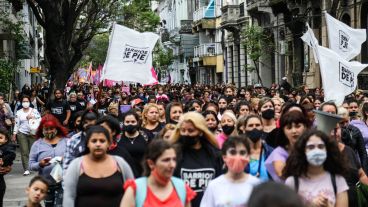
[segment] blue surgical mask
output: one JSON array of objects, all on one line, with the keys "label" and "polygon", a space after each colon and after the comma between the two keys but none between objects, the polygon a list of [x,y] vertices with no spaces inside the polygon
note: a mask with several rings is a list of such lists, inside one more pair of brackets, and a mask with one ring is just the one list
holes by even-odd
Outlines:
[{"label": "blue surgical mask", "polygon": [[309,164],[315,166],[322,166],[325,161],[327,157],[327,152],[324,150],[318,149],[315,149],[311,150],[306,153],[306,157]]}]

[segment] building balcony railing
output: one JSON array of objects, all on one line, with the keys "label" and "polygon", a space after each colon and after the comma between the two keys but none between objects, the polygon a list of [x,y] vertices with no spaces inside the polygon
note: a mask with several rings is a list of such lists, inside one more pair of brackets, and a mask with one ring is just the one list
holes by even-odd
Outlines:
[{"label": "building balcony railing", "polygon": [[195,11],[194,11],[193,15],[193,19],[194,21],[198,21],[202,19],[209,18],[215,18],[215,8],[211,8],[203,7],[199,9]]},{"label": "building balcony railing", "polygon": [[206,43],[194,47],[194,57],[199,57],[214,56],[222,54],[222,48],[220,43]]}]

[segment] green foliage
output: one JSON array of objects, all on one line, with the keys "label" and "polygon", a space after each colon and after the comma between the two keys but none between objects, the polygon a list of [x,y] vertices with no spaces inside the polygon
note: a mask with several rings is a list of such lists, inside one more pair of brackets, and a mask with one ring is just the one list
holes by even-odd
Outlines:
[{"label": "green foliage", "polygon": [[93,37],[88,47],[85,51],[84,53],[85,55],[83,59],[81,60],[80,64],[83,65],[88,65],[92,60],[94,67],[96,67],[101,64],[102,65],[104,64],[107,54],[107,52],[109,44],[109,34],[107,33],[102,33],[104,34],[99,34]]},{"label": "green foliage", "polygon": [[247,25],[243,30],[241,35],[242,37],[242,44],[246,46],[247,48],[247,55],[254,61],[259,61],[259,59],[263,54],[267,54],[267,51],[271,52],[273,48],[272,40],[270,35],[266,33],[262,27],[254,25]]},{"label": "green foliage", "polygon": [[154,67],[158,67],[159,69],[163,69],[172,64],[174,58],[173,55],[173,51],[170,49],[166,49],[157,44],[155,48],[154,47],[153,57],[153,61]]},{"label": "green foliage", "polygon": [[151,32],[155,31],[160,21],[159,17],[155,12],[151,11],[150,2],[150,0],[133,0],[129,2],[131,3],[125,5],[122,10],[123,20],[119,23],[124,25],[132,29],[142,32],[150,31]]},{"label": "green foliage", "polygon": [[[0,14],[0,26],[3,33],[8,34],[12,41],[13,39],[15,43],[15,49],[16,55],[15,59],[12,60],[16,62],[18,59],[22,59],[23,55],[28,52],[29,52],[28,49],[30,48],[25,47],[25,45],[29,44],[26,39],[23,30],[24,22],[22,21],[13,21],[10,17],[10,16],[9,12],[5,11],[1,11]],[[11,57],[5,57],[8,58],[13,58]]]},{"label": "green foliage", "polygon": [[12,83],[14,76],[14,72],[16,68],[16,64],[12,61],[4,59],[0,59],[0,92],[4,93],[8,93],[9,91],[10,86]]}]

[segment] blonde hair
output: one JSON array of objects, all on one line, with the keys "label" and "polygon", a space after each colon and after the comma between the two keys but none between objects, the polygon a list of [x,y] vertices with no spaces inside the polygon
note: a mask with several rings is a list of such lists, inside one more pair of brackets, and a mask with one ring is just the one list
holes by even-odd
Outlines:
[{"label": "blonde hair", "polygon": [[222,115],[220,123],[221,124],[222,119],[226,116],[227,116],[233,120],[234,124],[234,130],[232,134],[233,135],[238,135],[237,124],[239,123],[237,123],[238,121],[234,113],[229,111],[227,111]]},{"label": "blonde hair", "polygon": [[158,105],[153,103],[148,103],[150,104],[145,105],[142,113],[142,127],[146,126],[148,121],[146,116],[148,112],[151,108],[156,108],[159,113],[159,110]]},{"label": "blonde hair", "polygon": [[208,142],[212,145],[217,148],[219,147],[218,143],[214,135],[208,128],[206,124],[205,118],[199,113],[197,112],[187,112],[181,117],[173,134],[171,139],[170,139],[172,143],[176,143],[179,141],[180,137],[180,129],[183,123],[185,122],[189,122],[193,124],[195,128],[202,132],[203,133],[203,137],[207,139]]}]

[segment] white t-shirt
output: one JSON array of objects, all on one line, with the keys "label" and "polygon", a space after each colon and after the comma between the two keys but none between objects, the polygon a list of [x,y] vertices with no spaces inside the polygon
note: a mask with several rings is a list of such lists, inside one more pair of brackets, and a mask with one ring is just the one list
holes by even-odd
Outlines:
[{"label": "white t-shirt", "polygon": [[[322,175],[312,179],[304,177],[299,177],[299,183],[298,194],[302,196],[306,203],[312,203],[315,198],[321,193],[325,195],[328,199],[332,206],[335,206],[336,200],[330,173],[327,172]],[[335,175],[336,182],[336,186],[337,194],[348,190],[348,186],[344,178],[339,175]],[[285,182],[285,184],[293,189],[295,188],[294,177],[288,177]]]},{"label": "white t-shirt", "polygon": [[210,182],[205,192],[200,205],[202,207],[245,207],[252,191],[255,186],[261,183],[259,179],[249,174],[248,177],[244,182],[238,183],[234,183],[224,176],[226,175],[222,175],[217,178],[211,181]]}]

